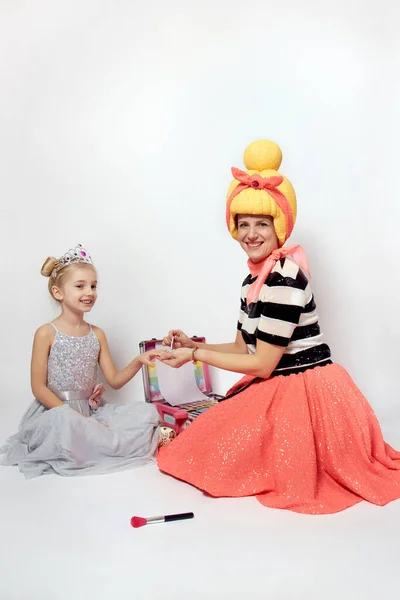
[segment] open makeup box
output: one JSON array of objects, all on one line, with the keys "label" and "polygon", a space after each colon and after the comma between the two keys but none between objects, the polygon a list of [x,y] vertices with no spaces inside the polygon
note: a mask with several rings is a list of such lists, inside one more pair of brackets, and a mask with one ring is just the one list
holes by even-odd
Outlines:
[{"label": "open makeup box", "polygon": [[[194,364],[191,362],[180,369],[173,369],[155,360],[152,367],[144,366],[142,370],[145,400],[154,403],[164,424],[179,433],[184,429],[199,415],[222,399],[223,397],[213,393],[208,365],[199,361]],[[139,343],[140,353],[160,348],[162,340],[153,338]],[[206,339],[195,336],[191,338],[194,342],[204,343]],[[167,391],[168,402],[163,396],[163,392]],[[188,395],[188,377],[189,381],[190,393]],[[167,350],[164,345],[163,350]]]}]

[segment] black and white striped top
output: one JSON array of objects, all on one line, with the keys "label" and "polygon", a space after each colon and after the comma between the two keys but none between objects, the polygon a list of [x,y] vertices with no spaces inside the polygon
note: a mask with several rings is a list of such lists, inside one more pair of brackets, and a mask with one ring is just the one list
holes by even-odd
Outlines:
[{"label": "black and white striped top", "polygon": [[282,258],[276,264],[261,289],[258,301],[246,305],[246,298],[249,287],[256,279],[250,275],[243,281],[241,297],[241,308],[239,317],[238,326],[248,347],[249,353],[255,354],[257,339],[277,346],[285,347],[285,351],[280,361],[271,376],[278,375],[287,375],[303,371],[318,365],[322,366],[331,362],[331,355],[329,347],[322,340],[313,294],[306,275],[291,258]]}]

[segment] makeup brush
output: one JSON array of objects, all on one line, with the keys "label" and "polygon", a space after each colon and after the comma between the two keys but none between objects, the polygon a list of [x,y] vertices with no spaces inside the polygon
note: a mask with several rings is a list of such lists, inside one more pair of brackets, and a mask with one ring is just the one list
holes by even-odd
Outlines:
[{"label": "makeup brush", "polygon": [[132,527],[137,528],[141,527],[148,524],[152,524],[168,522],[173,521],[182,520],[194,518],[194,512],[184,513],[176,514],[146,518],[135,516],[131,518],[131,523]]}]

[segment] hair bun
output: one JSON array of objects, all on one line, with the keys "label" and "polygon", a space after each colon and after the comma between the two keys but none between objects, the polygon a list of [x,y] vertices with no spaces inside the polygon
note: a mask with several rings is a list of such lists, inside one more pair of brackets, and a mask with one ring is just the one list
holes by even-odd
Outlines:
[{"label": "hair bun", "polygon": [[244,164],[248,170],[264,171],[265,170],[278,170],[282,161],[282,152],[277,144],[269,140],[257,140],[250,144],[246,149],[244,153]]},{"label": "hair bun", "polygon": [[50,277],[57,263],[58,262],[56,258],[52,257],[48,257],[44,263],[41,269],[41,275],[42,275],[46,277]]}]

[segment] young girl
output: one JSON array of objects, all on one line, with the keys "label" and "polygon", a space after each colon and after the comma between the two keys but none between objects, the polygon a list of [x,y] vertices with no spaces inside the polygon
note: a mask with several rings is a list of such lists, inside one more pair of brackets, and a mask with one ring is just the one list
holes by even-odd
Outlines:
[{"label": "young girl", "polygon": [[97,298],[97,274],[89,254],[79,245],[59,259],[50,258],[44,263],[41,274],[49,278],[49,291],[61,306],[61,315],[52,322],[41,326],[35,333],[31,365],[31,385],[35,399],[22,419],[18,433],[11,437],[0,450],[0,462],[4,465],[17,465],[28,479],[52,472],[64,475],[78,475],[92,473],[103,473],[143,465],[151,461],[159,444],[167,443],[173,434],[171,429],[159,427],[159,418],[156,407],[141,401],[124,405],[100,404],[104,386],[96,386],[98,363],[107,382],[113,389],[119,389],[132,379],[144,364],[149,364],[159,353],[152,351],[139,355],[121,371],[117,371],[110,354],[105,334],[100,328],[89,325],[83,317],[92,310]]},{"label": "young girl", "polygon": [[172,330],[163,341],[169,346],[173,335],[175,350],[161,358],[173,367],[178,367],[191,360],[199,360],[220,368],[247,375],[228,392],[227,399],[201,415],[169,446],[161,450],[158,460],[160,469],[217,497],[228,496],[234,497],[255,495],[264,506],[289,509],[296,512],[318,514],[338,512],[363,500],[382,505],[400,497],[400,454],[384,442],[378,422],[371,408],[346,371],[332,361],[329,347],[322,340],[314,298],[310,287],[306,258],[301,248],[282,246],[291,234],[296,217],[296,197],[291,183],[277,172],[281,162],[281,151],[276,144],[265,140],[250,144],[245,153],[246,172],[232,168],[234,178],[228,191],[226,213],[228,229],[247,254],[250,273],[243,282],[240,313],[235,342],[217,345],[195,344],[180,330]]}]

